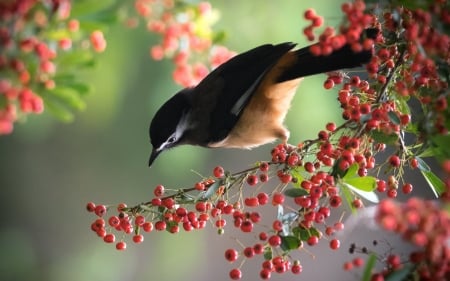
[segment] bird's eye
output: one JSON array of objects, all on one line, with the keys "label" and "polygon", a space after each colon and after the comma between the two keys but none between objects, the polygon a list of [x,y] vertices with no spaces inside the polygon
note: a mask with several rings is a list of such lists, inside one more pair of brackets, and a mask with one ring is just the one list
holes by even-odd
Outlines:
[{"label": "bird's eye", "polygon": [[166,141],[169,143],[174,143],[176,141],[176,137],[173,136],[171,137]]}]

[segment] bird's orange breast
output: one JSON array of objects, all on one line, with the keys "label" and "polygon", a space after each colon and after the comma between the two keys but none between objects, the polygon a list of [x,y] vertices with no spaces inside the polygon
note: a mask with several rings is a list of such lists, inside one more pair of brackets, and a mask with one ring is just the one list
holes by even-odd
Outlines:
[{"label": "bird's orange breast", "polygon": [[219,142],[209,144],[209,147],[246,148],[251,148],[275,141],[276,139],[280,139],[285,143],[289,137],[289,131],[284,127],[283,123],[301,79],[300,78],[280,83],[275,82],[282,72],[289,68],[295,58],[292,52],[286,53],[266,75],[247,105],[244,109],[238,121],[227,137],[223,140]]}]

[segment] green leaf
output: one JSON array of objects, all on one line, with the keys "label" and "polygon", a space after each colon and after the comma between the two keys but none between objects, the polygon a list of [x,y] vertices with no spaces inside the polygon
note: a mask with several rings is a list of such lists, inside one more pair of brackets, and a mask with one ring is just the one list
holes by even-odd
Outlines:
[{"label": "green leaf", "polygon": [[345,184],[350,185],[352,189],[355,189],[368,192],[373,191],[376,187],[376,178],[371,176],[366,176],[362,177],[358,177],[346,178],[345,177],[342,179]]},{"label": "green leaf", "polygon": [[222,181],[215,181],[207,190],[207,191],[201,194],[201,198],[204,199],[208,199],[212,197],[220,187],[223,183]]},{"label": "green leaf", "polygon": [[[360,189],[354,186],[347,183],[342,183],[341,187],[342,186],[345,187],[351,190],[356,193],[363,198],[369,201],[374,203],[378,203],[379,201],[379,199],[376,193],[372,191],[366,191],[362,189]],[[351,205],[352,199],[349,203],[351,207]]]},{"label": "green leaf", "polygon": [[374,269],[376,262],[376,255],[372,253],[369,257],[364,268],[363,274],[361,280],[362,281],[370,281],[371,279],[372,273]]},{"label": "green leaf", "polygon": [[45,108],[54,116],[59,120],[63,122],[72,122],[74,118],[74,117],[73,113],[68,110],[67,108],[56,102],[49,99],[44,98],[44,100]]},{"label": "green leaf", "polygon": [[418,160],[418,167],[420,171],[424,171],[427,172],[431,171],[431,169],[428,165],[422,158],[418,157],[415,158]]},{"label": "green leaf", "polygon": [[372,130],[370,133],[371,138],[375,141],[379,143],[391,144],[395,144],[396,143],[398,139],[398,135],[394,133],[388,134],[386,134],[378,130]]},{"label": "green leaf", "polygon": [[421,172],[428,184],[430,186],[436,197],[438,197],[444,193],[445,189],[445,185],[443,181],[431,171],[427,171],[421,170]]},{"label": "green leaf", "polygon": [[46,92],[50,94],[50,95],[57,98],[65,105],[77,110],[84,110],[86,106],[85,102],[84,101],[80,96],[77,91],[71,88],[63,87],[56,87],[53,89]]},{"label": "green leaf", "polygon": [[358,176],[357,174],[358,168],[359,170],[359,165],[356,163],[354,163],[348,168],[343,178],[343,179],[347,179],[352,178]]},{"label": "green leaf", "polygon": [[399,97],[395,99],[396,106],[399,111],[403,114],[411,114],[410,109],[410,108],[407,102],[409,99],[409,97],[405,98],[404,97],[396,96]]},{"label": "green leaf", "polygon": [[298,237],[292,236],[281,236],[281,244],[280,246],[282,250],[287,251],[298,249],[301,243],[300,239]]},{"label": "green leaf", "polygon": [[396,125],[399,125],[401,122],[400,118],[398,116],[395,112],[391,111],[388,112],[388,116],[390,120],[390,121]]},{"label": "green leaf", "polygon": [[102,10],[104,10],[112,6],[115,2],[115,0],[104,0],[100,1],[84,0],[76,0],[78,1],[73,1],[73,3],[71,11],[71,17],[77,18],[98,12]]},{"label": "green leaf", "polygon": [[392,272],[386,278],[385,276],[385,281],[400,281],[407,280],[408,275],[410,275],[415,269],[415,265],[411,264],[406,264],[401,268]]},{"label": "green leaf", "polygon": [[76,50],[72,52],[63,53],[57,57],[57,63],[61,65],[73,67],[73,65],[90,65],[94,59],[93,53],[91,51],[87,50]]},{"label": "green leaf", "polygon": [[416,158],[421,157],[430,157],[435,156],[435,149],[430,147],[427,148],[419,154],[418,154]]},{"label": "green leaf", "polygon": [[294,227],[292,230],[294,236],[303,241],[307,241],[310,236],[310,234],[308,230],[304,228],[300,227]]},{"label": "green leaf", "polygon": [[265,247],[263,252],[263,256],[265,260],[271,260],[273,256],[272,252],[272,248],[270,246],[266,246],[268,247]]},{"label": "green leaf", "polygon": [[300,173],[305,171],[304,166],[300,166],[295,169],[291,170],[290,173],[292,177],[297,179],[296,183],[293,183],[294,186],[299,188],[301,187],[301,183],[304,179],[304,176]]},{"label": "green leaf", "polygon": [[227,33],[223,30],[216,32],[213,34],[213,38],[212,41],[214,44],[218,44],[223,42],[226,38],[227,37]]},{"label": "green leaf", "polygon": [[285,195],[289,197],[295,198],[296,197],[307,195],[309,194],[305,189],[301,188],[289,188],[291,189],[286,189],[284,192]]}]

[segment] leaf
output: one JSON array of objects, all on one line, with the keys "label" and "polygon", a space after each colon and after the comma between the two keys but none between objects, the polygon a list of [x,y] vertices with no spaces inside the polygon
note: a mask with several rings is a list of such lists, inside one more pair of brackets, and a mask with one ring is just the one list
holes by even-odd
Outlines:
[{"label": "leaf", "polygon": [[310,234],[307,229],[300,227],[294,227],[292,230],[294,236],[301,240],[302,241],[307,241],[310,236]]},{"label": "leaf", "polygon": [[380,143],[390,144],[394,144],[396,143],[398,139],[398,135],[394,133],[388,134],[386,134],[378,130],[372,130],[370,133],[371,138],[377,142]]},{"label": "leaf", "polygon": [[422,158],[418,157],[415,158],[418,160],[418,167],[420,171],[424,171],[427,172],[431,171],[431,169],[428,165]]},{"label": "leaf", "polygon": [[65,105],[77,110],[81,110],[85,109],[86,105],[84,101],[80,96],[77,91],[74,90],[70,88],[64,87],[55,87],[54,89],[46,91],[50,94],[50,95],[57,98]]},{"label": "leaf", "polygon": [[405,264],[403,267],[390,273],[386,278],[385,276],[385,281],[402,281],[407,279],[408,275],[410,275],[415,269],[415,265],[411,264]]},{"label": "leaf", "polygon": [[359,177],[347,178],[345,177],[342,179],[344,183],[349,185],[352,186],[352,189],[355,189],[368,192],[373,191],[376,187],[376,178],[371,176],[365,176],[363,177]]},{"label": "leaf", "polygon": [[271,260],[273,255],[272,254],[272,248],[270,246],[266,246],[268,247],[265,247],[263,252],[263,256],[265,260]]},{"label": "leaf", "polygon": [[388,112],[388,116],[390,120],[390,121],[396,125],[399,125],[401,122],[400,118],[398,116],[395,112],[391,111]]},{"label": "leaf", "polygon": [[359,168],[359,165],[356,163],[355,163],[351,165],[347,170],[343,178],[344,179],[352,178],[357,176],[357,172]]},{"label": "leaf", "polygon": [[290,212],[281,216],[282,228],[283,235],[285,235],[286,236],[290,234],[291,223],[298,219],[298,214],[294,212]]},{"label": "leaf", "polygon": [[73,65],[90,65],[92,62],[94,58],[93,53],[88,50],[76,50],[72,52],[63,53],[57,57],[57,60],[58,64],[73,67]]},{"label": "leaf", "polygon": [[443,181],[431,171],[427,171],[421,170],[421,172],[428,184],[430,186],[436,197],[438,197],[444,193],[445,189],[445,185]]},{"label": "leaf", "polygon": [[108,8],[112,6],[115,2],[115,0],[104,0],[100,1],[84,0],[76,0],[78,1],[73,1],[73,5],[71,11],[71,17],[76,18],[77,18],[91,14],[95,13]]},{"label": "leaf", "polygon": [[202,194],[201,197],[201,198],[206,199],[208,199],[212,197],[220,187],[222,185],[222,181],[215,181],[207,190],[207,191]]},{"label": "leaf", "polygon": [[289,197],[295,198],[296,197],[307,195],[309,194],[305,189],[301,188],[289,188],[291,189],[286,189],[284,192],[285,195]]},{"label": "leaf", "polygon": [[[376,193],[372,191],[366,191],[362,189],[360,189],[347,183],[342,183],[342,186],[352,190],[352,191],[356,193],[363,198],[369,201],[374,203],[378,203],[379,201],[379,199]],[[351,204],[351,200],[350,202],[350,206]]]},{"label": "leaf", "polygon": [[292,177],[297,179],[298,180],[294,183],[293,184],[294,186],[299,188],[301,187],[301,183],[304,179],[304,176],[300,173],[303,171],[305,171],[304,166],[300,166],[295,169],[291,170],[291,172],[290,172]]},{"label": "leaf", "polygon": [[63,122],[72,122],[74,118],[74,116],[72,112],[71,112],[66,108],[60,104],[54,101],[52,101],[46,98],[44,98],[44,100],[45,108],[54,116],[59,120]]},{"label": "leaf", "polygon": [[371,279],[372,273],[374,269],[376,262],[376,255],[372,253],[369,257],[364,268],[363,274],[361,280],[362,281],[370,281]]},{"label": "leaf", "polygon": [[281,236],[281,244],[280,246],[282,250],[287,251],[298,249],[301,243],[300,239],[298,237],[292,236]]},{"label": "leaf", "polygon": [[398,97],[395,101],[397,109],[403,114],[411,114],[410,109],[410,108],[407,102],[409,99],[409,97]]}]

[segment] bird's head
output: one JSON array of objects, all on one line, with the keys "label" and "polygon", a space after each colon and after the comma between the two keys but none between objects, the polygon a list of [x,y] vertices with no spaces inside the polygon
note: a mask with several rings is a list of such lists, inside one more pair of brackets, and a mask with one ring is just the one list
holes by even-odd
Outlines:
[{"label": "bird's head", "polygon": [[186,130],[189,128],[189,121],[190,111],[189,94],[192,89],[184,89],[175,95],[164,104],[160,108],[152,119],[149,130],[149,134],[152,146],[153,146],[149,161],[149,165],[150,167],[160,153],[166,150],[177,146],[184,143],[184,138]]}]

